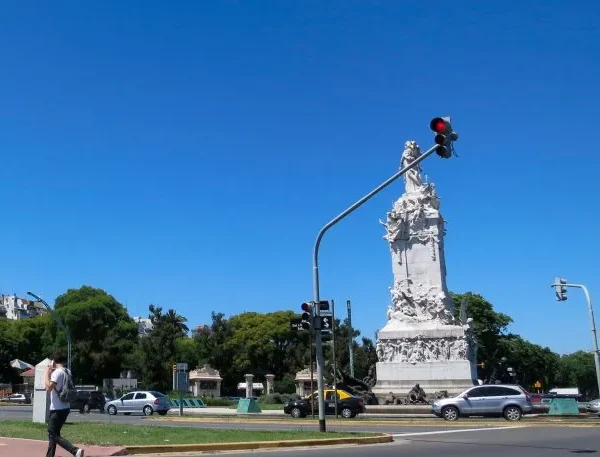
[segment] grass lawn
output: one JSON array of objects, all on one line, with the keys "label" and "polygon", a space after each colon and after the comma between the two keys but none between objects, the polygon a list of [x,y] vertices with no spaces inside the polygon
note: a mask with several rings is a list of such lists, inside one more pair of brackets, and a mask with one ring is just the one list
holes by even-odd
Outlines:
[{"label": "grass lawn", "polygon": [[[365,436],[372,436],[375,434],[363,433],[350,433],[334,432],[322,433],[313,430],[307,431],[285,431],[223,430],[182,427],[171,427],[97,423],[67,423],[63,428],[61,434],[73,443],[103,445],[139,445],[184,444],[219,443],[250,441],[268,441],[333,438]],[[45,424],[35,424],[30,421],[0,421],[0,436],[7,437],[47,440],[47,431]]]}]

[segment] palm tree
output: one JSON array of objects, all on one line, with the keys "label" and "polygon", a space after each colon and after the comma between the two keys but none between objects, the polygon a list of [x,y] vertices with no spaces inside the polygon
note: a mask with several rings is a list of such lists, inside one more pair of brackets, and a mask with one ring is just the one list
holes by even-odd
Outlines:
[{"label": "palm tree", "polygon": [[164,323],[171,326],[179,333],[183,336],[188,334],[189,330],[188,326],[186,324],[188,320],[184,317],[176,313],[176,311],[170,308],[167,313],[163,317]]}]

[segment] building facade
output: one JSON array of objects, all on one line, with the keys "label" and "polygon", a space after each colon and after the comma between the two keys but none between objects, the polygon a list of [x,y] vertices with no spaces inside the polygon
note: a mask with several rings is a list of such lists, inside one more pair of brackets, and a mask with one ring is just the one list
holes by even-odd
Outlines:
[{"label": "building facade", "polygon": [[0,318],[5,318],[13,320],[29,319],[46,313],[47,311],[43,304],[39,302],[17,297],[16,295],[2,295],[0,297]]}]

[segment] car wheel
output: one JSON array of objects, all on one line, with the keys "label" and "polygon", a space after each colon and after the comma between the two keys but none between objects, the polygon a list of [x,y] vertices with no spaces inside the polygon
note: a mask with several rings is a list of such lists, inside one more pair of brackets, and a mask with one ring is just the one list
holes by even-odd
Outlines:
[{"label": "car wheel", "polygon": [[351,418],[353,417],[353,413],[351,409],[347,408],[343,408],[341,411],[341,416],[344,418]]},{"label": "car wheel", "polygon": [[521,409],[517,406],[509,406],[504,409],[504,411],[503,415],[506,420],[511,421],[519,421],[522,417],[522,413]]},{"label": "car wheel", "polygon": [[442,409],[442,417],[447,421],[455,421],[459,419],[460,415],[459,411],[456,407],[452,406],[448,406]]},{"label": "car wheel", "polygon": [[295,418],[299,418],[302,417],[302,411],[300,410],[301,409],[296,407],[292,409],[290,413],[291,417]]},{"label": "car wheel", "polygon": [[154,412],[152,407],[148,405],[146,405],[143,409],[143,414],[146,416],[151,416],[153,413]]},{"label": "car wheel", "polygon": [[114,405],[110,405],[107,409],[108,414],[111,415],[116,415],[117,413],[117,409]]},{"label": "car wheel", "polygon": [[158,412],[159,415],[164,416],[167,414],[167,411],[162,411]]},{"label": "car wheel", "polygon": [[90,412],[90,408],[89,404],[85,403],[87,404],[84,404],[82,409],[82,413],[87,414]]}]

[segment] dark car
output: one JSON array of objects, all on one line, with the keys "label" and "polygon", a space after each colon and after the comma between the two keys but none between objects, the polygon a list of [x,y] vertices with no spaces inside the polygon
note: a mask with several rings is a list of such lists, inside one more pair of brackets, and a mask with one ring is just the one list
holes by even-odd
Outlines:
[{"label": "dark car", "polygon": [[76,400],[72,401],[70,405],[71,410],[79,410],[80,413],[88,413],[90,409],[89,408],[90,391],[77,390],[77,396]]},{"label": "dark car", "polygon": [[106,401],[105,397],[101,392],[95,391],[89,391],[77,390],[77,399],[69,404],[72,410],[79,410],[80,413],[89,413],[91,409],[96,409],[100,411],[100,412],[104,412],[104,408]]},{"label": "dark car", "polygon": [[[352,395],[345,391],[337,389],[337,408],[340,415],[345,418],[355,418],[357,414],[365,412],[365,404],[363,399]],[[318,395],[316,392],[304,398],[292,399],[284,406],[284,413],[289,414],[294,418],[305,417],[311,413],[311,401],[314,402],[314,409],[316,414],[318,411]],[[335,414],[335,392],[332,388],[324,390],[325,408],[325,414]]]},{"label": "dark car", "polygon": [[90,391],[89,405],[89,409],[94,410],[96,409],[103,413],[105,409],[105,405],[107,401],[106,397],[99,391]]}]

